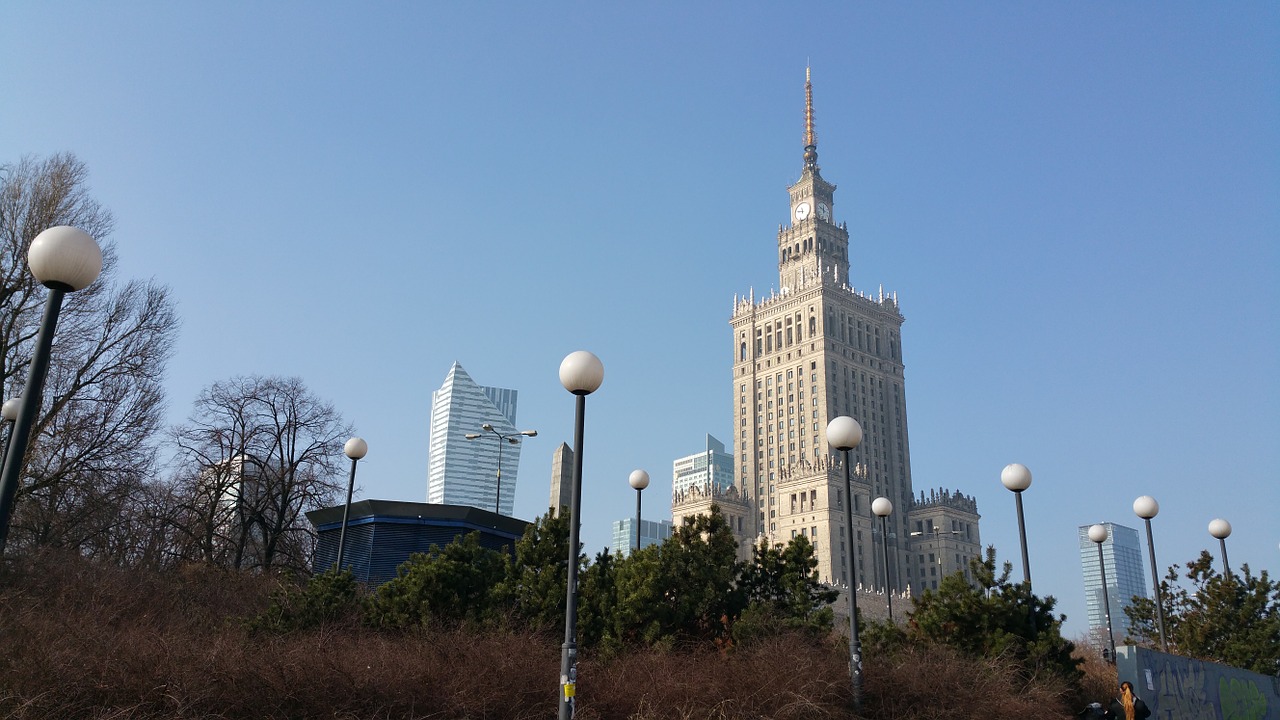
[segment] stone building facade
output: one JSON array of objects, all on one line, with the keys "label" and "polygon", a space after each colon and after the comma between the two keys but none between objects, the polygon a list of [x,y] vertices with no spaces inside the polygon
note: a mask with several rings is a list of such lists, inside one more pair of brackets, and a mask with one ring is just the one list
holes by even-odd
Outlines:
[{"label": "stone building facade", "polygon": [[[714,496],[673,497],[673,514],[677,519],[713,502],[742,522],[734,527],[747,551],[753,542],[785,543],[799,534],[808,537],[816,549],[820,579],[831,584],[901,592],[936,587],[937,571],[962,569],[980,550],[977,507],[972,498],[942,490],[917,499],[912,490],[901,328],[904,320],[896,294],[858,291],[850,281],[849,230],[835,215],[835,186],[822,177],[818,163],[811,83],[806,71],[804,162],[799,180],[788,189],[789,219],[777,232],[778,291],[758,298],[753,290],[734,300],[732,318],[732,384],[734,488]],[[844,414],[858,420],[865,436],[850,456],[853,497],[847,496],[842,453],[829,448],[825,435],[828,421]],[[886,496],[893,504],[886,534],[870,509],[873,498]],[[846,547],[846,513],[852,513],[854,548]],[[847,560],[852,551],[856,577],[848,577]],[[951,527],[968,528],[963,535],[951,535]],[[888,546],[889,569],[882,560],[885,542]]]}]

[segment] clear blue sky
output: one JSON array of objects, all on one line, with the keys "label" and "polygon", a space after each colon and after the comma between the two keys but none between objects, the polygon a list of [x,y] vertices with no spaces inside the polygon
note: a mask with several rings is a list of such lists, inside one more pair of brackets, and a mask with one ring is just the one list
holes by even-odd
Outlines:
[{"label": "clear blue sky", "polygon": [[365,498],[424,499],[429,397],[457,359],[478,382],[520,390],[519,426],[539,429],[521,461],[516,513],[528,519],[545,510],[552,448],[571,437],[573,400],[557,383],[558,362],[573,349],[592,349],[606,364],[605,385],[588,401],[583,537],[593,554],[609,542],[609,523],[633,511],[628,471],[646,467],[656,480],[646,494],[649,517],[668,514],[671,460],[699,449],[705,432],[729,441],[732,296],[776,286],[776,227],[787,220],[787,187],[801,172],[804,65],[813,65],[820,165],[837,190],[835,216],[850,225],[853,284],[900,293],[915,489],[948,486],[978,497],[984,542],[1018,561],[1014,500],[997,479],[1005,463],[1025,462],[1036,476],[1025,498],[1035,589],[1058,597],[1072,634],[1086,627],[1075,526],[1105,520],[1139,526],[1129,505],[1141,493],[1161,501],[1155,543],[1162,568],[1214,547],[1205,525],[1218,515],[1232,521],[1231,562],[1280,572],[1280,321],[1280,7],[1274,3],[843,3],[798,5],[726,3],[8,3],[0,11],[0,161],[71,150],[90,166],[92,192],[116,214],[121,276],[153,278],[172,287],[184,324],[168,382],[171,420],[182,421],[202,386],[243,373],[298,375],[354,423],[371,448],[358,477]]}]

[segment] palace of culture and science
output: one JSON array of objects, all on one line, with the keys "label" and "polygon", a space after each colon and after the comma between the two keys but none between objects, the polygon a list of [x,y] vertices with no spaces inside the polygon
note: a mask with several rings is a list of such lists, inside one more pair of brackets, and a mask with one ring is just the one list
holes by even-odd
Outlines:
[{"label": "palace of culture and science", "polygon": [[[969,560],[980,554],[977,507],[974,498],[938,488],[916,495],[912,487],[901,328],[904,320],[896,294],[858,292],[850,279],[850,236],[846,224],[837,221],[834,185],[823,178],[818,163],[811,82],[806,70],[803,161],[800,178],[788,189],[789,221],[777,232],[778,291],[766,298],[751,293],[734,299],[732,319],[732,429],[735,475],[732,485],[714,484],[683,490],[673,496],[673,518],[677,527],[685,516],[706,512],[712,503],[719,505],[737,535],[743,560],[757,542],[784,543],[797,536],[806,536],[815,545],[820,579],[827,582],[896,591],[934,589],[943,576],[967,569]],[[841,414],[856,418],[865,433],[861,445],[852,452],[853,497],[847,499],[841,453],[828,448],[825,433],[828,422]],[[886,537],[871,510],[871,500],[882,495],[893,503]],[[847,578],[846,512],[853,512],[856,578]],[[884,567],[884,543],[888,542],[889,568]]]}]

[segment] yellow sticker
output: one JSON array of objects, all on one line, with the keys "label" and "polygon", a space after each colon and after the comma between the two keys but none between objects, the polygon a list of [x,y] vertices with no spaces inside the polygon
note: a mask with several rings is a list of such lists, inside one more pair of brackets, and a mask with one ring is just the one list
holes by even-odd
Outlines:
[{"label": "yellow sticker", "polygon": [[564,697],[566,701],[574,697],[575,693],[575,683],[566,683],[563,685]]}]

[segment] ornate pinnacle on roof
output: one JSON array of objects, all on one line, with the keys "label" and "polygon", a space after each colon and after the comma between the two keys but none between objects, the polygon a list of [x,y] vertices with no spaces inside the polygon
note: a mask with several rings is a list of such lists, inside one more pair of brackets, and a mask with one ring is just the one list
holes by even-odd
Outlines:
[{"label": "ornate pinnacle on roof", "polygon": [[805,115],[804,158],[806,167],[816,167],[817,154],[816,149],[816,135],[814,127],[814,118],[811,77],[811,70],[807,65],[806,70],[805,93]]}]

